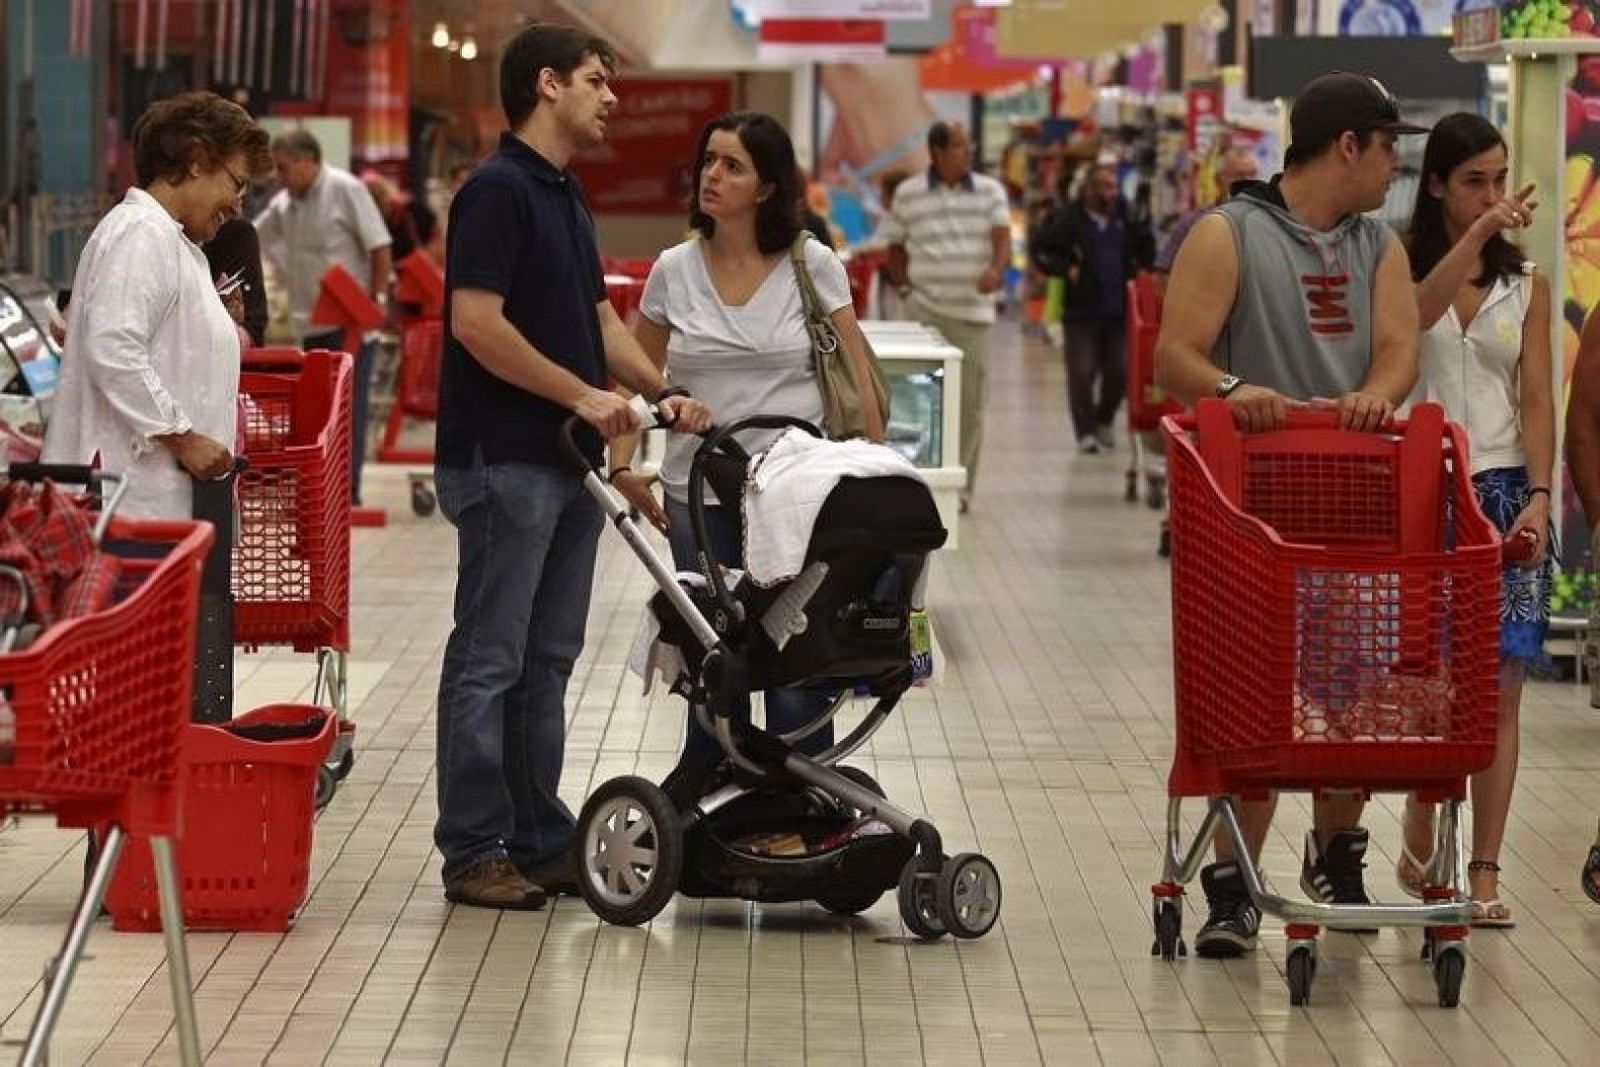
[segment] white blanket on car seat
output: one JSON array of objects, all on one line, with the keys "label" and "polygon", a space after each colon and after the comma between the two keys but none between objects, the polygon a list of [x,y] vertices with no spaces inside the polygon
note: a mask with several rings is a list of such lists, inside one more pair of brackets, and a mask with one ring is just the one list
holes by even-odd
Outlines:
[{"label": "white blanket on car seat", "polygon": [[766,588],[796,576],[802,570],[816,517],[833,488],[845,477],[905,477],[926,481],[918,469],[906,458],[889,447],[861,440],[827,441],[798,429],[789,429],[751,461],[743,499],[745,567],[755,583]]},{"label": "white blanket on car seat", "polygon": [[[661,639],[661,625],[647,603],[631,648],[627,666],[631,672],[639,676],[643,682],[642,694],[649,695],[657,675],[669,687],[689,673],[686,660],[680,648]],[[694,571],[677,571],[676,577],[680,584],[696,589],[706,589],[710,584],[705,575]],[[736,585],[742,575],[739,570],[723,568],[724,579],[730,589]]]}]

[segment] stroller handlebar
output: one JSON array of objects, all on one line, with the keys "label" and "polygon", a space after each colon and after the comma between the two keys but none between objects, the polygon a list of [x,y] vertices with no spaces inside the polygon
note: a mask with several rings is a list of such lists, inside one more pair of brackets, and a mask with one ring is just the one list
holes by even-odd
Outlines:
[{"label": "stroller handlebar", "polygon": [[[584,473],[598,469],[587,458],[577,441],[576,432],[587,425],[581,416],[574,414],[564,420],[559,433],[559,446],[563,456],[578,471]],[[629,401],[629,406],[635,414],[640,432],[671,428],[673,421],[665,417],[659,406],[649,403],[642,395],[635,395]]]}]

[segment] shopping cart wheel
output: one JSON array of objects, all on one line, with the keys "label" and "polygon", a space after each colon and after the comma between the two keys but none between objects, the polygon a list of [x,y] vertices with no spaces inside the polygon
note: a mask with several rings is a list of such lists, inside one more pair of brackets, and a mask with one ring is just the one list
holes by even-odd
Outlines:
[{"label": "shopping cart wheel", "polygon": [[1144,505],[1154,512],[1161,510],[1166,506],[1166,482],[1161,478],[1145,478],[1144,483]]},{"label": "shopping cart wheel", "polygon": [[319,810],[324,809],[332,799],[337,791],[339,781],[336,768],[325,765],[317,768],[314,799],[315,807]]},{"label": "shopping cart wheel", "polygon": [[946,931],[935,902],[938,874],[921,872],[919,857],[913,856],[903,868],[897,892],[897,897],[902,920],[915,937],[925,940],[936,940],[945,935]]},{"label": "shopping cart wheel", "polygon": [[347,749],[332,768],[337,781],[342,782],[347,778],[352,771],[355,759],[353,750]]},{"label": "shopping cart wheel", "polygon": [[1314,945],[1296,945],[1290,949],[1286,963],[1287,977],[1291,1006],[1302,1006],[1308,1004],[1316,972],[1317,962],[1316,951]]},{"label": "shopping cart wheel", "polygon": [[672,801],[656,784],[638,776],[624,776],[607,781],[584,803],[575,830],[580,849],[578,882],[581,894],[595,914],[611,924],[631,926],[651,921],[666,905],[677,891],[684,862],[684,848],[678,816]]},{"label": "shopping cart wheel", "polygon": [[1125,501],[1131,503],[1137,502],[1139,498],[1138,483],[1139,473],[1134,470],[1128,470],[1125,476]]},{"label": "shopping cart wheel", "polygon": [[1458,943],[1441,943],[1435,946],[1433,966],[1439,1006],[1445,1008],[1458,1007],[1466,966],[1465,954]]},{"label": "shopping cart wheel", "polygon": [[422,482],[418,481],[412,483],[410,489],[410,502],[413,513],[419,517],[426,517],[431,515],[436,508],[437,500],[435,492]]},{"label": "shopping cart wheel", "polygon": [[1158,536],[1157,554],[1159,558],[1170,558],[1172,552],[1170,527],[1165,523],[1163,523]]},{"label": "shopping cart wheel", "polygon": [[936,882],[935,903],[941,923],[952,936],[967,939],[980,937],[988,933],[998,919],[1001,905],[1002,889],[999,874],[990,860],[978,853],[963,853],[945,861]]},{"label": "shopping cart wheel", "polygon": [[1158,956],[1165,961],[1171,961],[1188,954],[1182,935],[1182,906],[1173,898],[1159,898],[1153,904],[1153,918],[1155,930],[1155,941],[1152,947],[1151,956]]}]

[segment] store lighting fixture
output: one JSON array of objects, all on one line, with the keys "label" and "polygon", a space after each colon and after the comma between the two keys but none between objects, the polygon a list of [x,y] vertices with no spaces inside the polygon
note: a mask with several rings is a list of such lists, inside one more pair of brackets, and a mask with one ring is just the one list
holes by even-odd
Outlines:
[{"label": "store lighting fixture", "polygon": [[478,54],[478,49],[473,38],[469,36],[462,41],[459,53],[462,59],[470,61],[475,59]]},{"label": "store lighting fixture", "polygon": [[436,48],[443,49],[448,47],[451,40],[447,25],[444,21],[436,22],[431,35],[431,44]]}]

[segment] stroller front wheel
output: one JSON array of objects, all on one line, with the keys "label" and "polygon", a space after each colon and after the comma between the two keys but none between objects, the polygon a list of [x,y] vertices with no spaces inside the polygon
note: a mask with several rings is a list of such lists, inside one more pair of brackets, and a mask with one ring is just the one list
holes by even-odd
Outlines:
[{"label": "stroller front wheel", "polygon": [[935,902],[938,875],[924,872],[920,868],[920,857],[913,856],[903,867],[897,894],[902,920],[909,931],[919,939],[930,941],[943,937],[946,931]]},{"label": "stroller front wheel", "polygon": [[586,802],[577,821],[576,836],[579,843],[579,890],[591,909],[602,919],[616,925],[638,925],[652,920],[676,894],[684,862],[684,847],[677,812],[669,797],[655,784],[638,776],[623,776],[604,783]]},{"label": "stroller front wheel", "polygon": [[965,939],[980,937],[988,933],[998,919],[1002,895],[1000,876],[990,860],[978,853],[964,853],[947,860],[940,871],[935,888],[934,901],[942,924],[952,936]]}]

